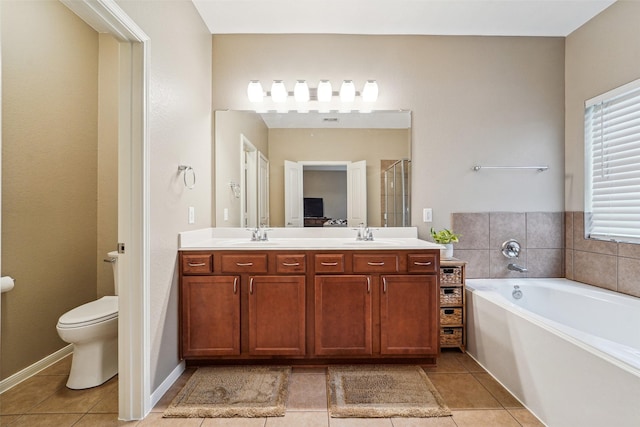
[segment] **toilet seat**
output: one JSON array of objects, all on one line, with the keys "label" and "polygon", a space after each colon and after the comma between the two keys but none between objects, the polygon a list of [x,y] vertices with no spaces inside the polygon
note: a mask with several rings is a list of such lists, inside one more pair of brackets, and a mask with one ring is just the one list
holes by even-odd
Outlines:
[{"label": "toilet seat", "polygon": [[79,328],[107,321],[118,317],[118,296],[106,296],[97,300],[82,305],[67,312],[60,317],[58,323],[58,328],[65,329]]}]

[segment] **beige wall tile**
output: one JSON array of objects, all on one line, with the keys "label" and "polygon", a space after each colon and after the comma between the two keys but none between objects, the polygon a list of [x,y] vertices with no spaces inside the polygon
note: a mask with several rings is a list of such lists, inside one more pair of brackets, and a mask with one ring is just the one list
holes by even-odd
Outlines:
[{"label": "beige wall tile", "polygon": [[564,219],[565,223],[564,226],[565,244],[565,248],[572,249],[573,247],[573,231],[574,223],[573,218],[574,212],[564,212]]},{"label": "beige wall tile", "polygon": [[576,251],[574,253],[573,267],[574,273],[574,280],[615,291],[617,288],[617,257],[609,255],[599,254],[590,252]]},{"label": "beige wall tile", "polygon": [[638,297],[640,297],[640,259],[619,257],[618,260],[618,286],[617,290],[620,292]]},{"label": "beige wall tile", "polygon": [[523,273],[514,271],[508,269],[508,265],[511,263],[527,268],[527,261],[528,257],[527,250],[523,248],[518,258],[507,258],[502,254],[501,250],[494,250],[490,251],[490,278],[521,278],[528,277],[528,272]]},{"label": "beige wall tile", "polygon": [[530,212],[526,214],[526,248],[564,248],[564,214],[561,212]]},{"label": "beige wall tile", "polygon": [[640,244],[618,243],[618,255],[621,257],[640,259]]},{"label": "beige wall tile", "polygon": [[526,217],[525,213],[502,212],[491,212],[489,220],[490,228],[490,240],[489,238],[490,249],[500,249],[503,242],[510,239],[516,239],[524,249],[527,245],[526,240]]},{"label": "beige wall tile", "polygon": [[612,255],[617,255],[617,243],[602,241],[591,239],[585,239],[584,234],[584,215],[580,212],[576,212],[573,216],[574,227],[573,228],[573,245],[575,250],[591,252]]},{"label": "beige wall tile", "polygon": [[527,264],[528,272],[527,277],[564,277],[563,260],[563,249],[527,249]]},{"label": "beige wall tile", "polygon": [[565,277],[568,279],[572,280],[574,279],[573,268],[573,263],[574,251],[572,250],[565,250],[565,255],[564,259],[565,265]]},{"label": "beige wall tile", "polygon": [[466,271],[466,278],[490,278],[490,250],[461,250],[456,248],[454,251],[454,257],[467,262]]},{"label": "beige wall tile", "polygon": [[489,249],[489,213],[452,213],[452,228],[455,233],[461,234],[460,241],[454,246],[458,249]]}]

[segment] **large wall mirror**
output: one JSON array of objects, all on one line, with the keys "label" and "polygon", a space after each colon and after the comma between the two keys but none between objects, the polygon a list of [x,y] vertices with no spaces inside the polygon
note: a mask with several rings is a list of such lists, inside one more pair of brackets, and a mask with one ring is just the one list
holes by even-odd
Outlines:
[{"label": "large wall mirror", "polygon": [[339,113],[260,113],[244,111],[216,111],[214,141],[214,218],[216,227],[255,227],[259,224],[277,227],[357,226],[360,222],[373,227],[395,226],[410,226],[411,116],[410,111],[386,111]]}]

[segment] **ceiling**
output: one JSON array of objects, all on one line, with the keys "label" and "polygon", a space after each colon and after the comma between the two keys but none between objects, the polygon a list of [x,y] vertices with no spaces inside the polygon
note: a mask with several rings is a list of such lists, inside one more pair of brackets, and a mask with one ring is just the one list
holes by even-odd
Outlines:
[{"label": "ceiling", "polygon": [[536,36],[565,37],[615,2],[615,0],[192,0],[212,34],[354,34],[377,35],[387,34],[430,35]]}]

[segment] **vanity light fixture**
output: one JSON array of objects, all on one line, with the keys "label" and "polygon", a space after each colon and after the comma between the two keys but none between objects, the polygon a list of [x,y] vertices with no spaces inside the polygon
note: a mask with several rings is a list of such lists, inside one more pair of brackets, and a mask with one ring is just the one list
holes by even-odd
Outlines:
[{"label": "vanity light fixture", "polygon": [[362,98],[364,102],[376,102],[378,95],[378,86],[376,80],[367,80],[364,86],[362,93]]},{"label": "vanity light fixture", "polygon": [[342,83],[339,94],[341,102],[355,102],[356,93],[355,86],[352,80],[344,80]]},{"label": "vanity light fixture", "polygon": [[[343,80],[339,92],[334,92],[330,80],[320,80],[316,88],[310,88],[305,80],[297,80],[292,92],[288,92],[283,80],[273,80],[270,91],[265,92],[259,80],[250,80],[247,89],[248,98],[251,103],[263,103],[261,108],[268,110],[294,109],[301,112],[305,112],[316,108],[320,111],[331,110],[347,111],[353,108],[362,112],[370,111],[371,105],[378,97],[378,83],[374,80],[366,80],[362,92],[357,91],[353,80]],[[279,104],[270,106],[268,102],[269,98],[272,104]],[[349,104],[349,106],[344,106],[340,104]]]},{"label": "vanity light fixture", "polygon": [[249,100],[253,103],[262,102],[264,97],[264,92],[261,83],[257,80],[250,80],[247,90]]},{"label": "vanity light fixture", "polygon": [[278,103],[282,103],[286,102],[288,95],[286,88],[282,80],[274,80],[271,87],[271,96],[274,102]]},{"label": "vanity light fixture", "polygon": [[297,102],[308,102],[310,99],[310,95],[309,88],[305,80],[297,80],[297,81],[294,87],[294,97]]},{"label": "vanity light fixture", "polygon": [[326,80],[321,80],[318,85],[317,92],[317,100],[320,102],[330,102],[333,94],[331,85],[330,81]]}]

